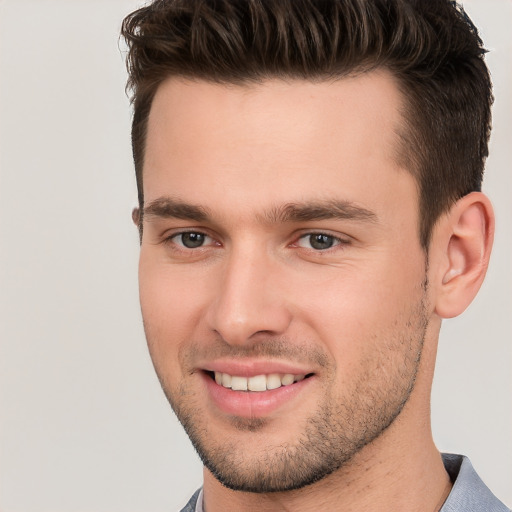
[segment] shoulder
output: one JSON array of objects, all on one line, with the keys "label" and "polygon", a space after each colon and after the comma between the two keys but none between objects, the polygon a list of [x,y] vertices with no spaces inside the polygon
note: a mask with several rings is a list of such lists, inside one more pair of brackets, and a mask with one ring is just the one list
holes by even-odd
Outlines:
[{"label": "shoulder", "polygon": [[452,454],[442,454],[444,465],[453,483],[452,491],[450,493],[440,512],[510,512],[510,509],[505,506],[488,488],[480,478],[474,469],[469,459],[465,456]]}]

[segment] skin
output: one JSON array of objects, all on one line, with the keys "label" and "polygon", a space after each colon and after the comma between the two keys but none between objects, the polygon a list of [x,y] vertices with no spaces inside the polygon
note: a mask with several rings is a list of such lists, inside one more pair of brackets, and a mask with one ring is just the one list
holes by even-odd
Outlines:
[{"label": "skin", "polygon": [[[354,510],[437,511],[450,491],[450,483],[430,432],[430,390],[441,318],[458,314],[470,303],[485,274],[493,232],[492,208],[484,195],[473,193],[459,201],[436,225],[428,257],[418,241],[418,192],[412,174],[396,165],[397,131],[402,127],[401,97],[391,75],[381,71],[328,83],[275,80],[252,86],[233,86],[169,79],[159,87],[150,112],[144,172],[145,199],[140,264],[140,298],[149,350],[164,391],[205,461],[204,494],[206,510]],[[283,363],[311,375],[292,396],[267,413],[227,414],[212,398],[204,373],[219,364],[266,365]],[[298,475],[313,468],[319,481],[291,490]],[[182,232],[205,234],[204,244],[195,248],[184,247]],[[324,233],[333,246],[321,251],[312,247],[310,234]],[[331,468],[320,467],[327,458]]]}]

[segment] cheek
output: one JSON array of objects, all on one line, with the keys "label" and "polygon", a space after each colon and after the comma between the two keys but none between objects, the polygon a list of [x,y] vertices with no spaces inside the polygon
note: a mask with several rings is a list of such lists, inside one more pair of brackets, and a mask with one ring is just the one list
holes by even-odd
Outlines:
[{"label": "cheek", "polygon": [[[419,304],[423,296],[424,267],[419,259],[417,265],[404,268],[396,258],[391,258],[381,264],[362,268],[333,269],[330,276],[313,287],[309,286],[299,294],[304,300],[302,308],[304,322],[325,346],[339,367],[343,368],[342,375],[359,369],[369,357],[382,351],[383,344],[398,343],[398,339],[409,329],[411,317],[417,314]],[[388,346],[391,351],[400,347]]]},{"label": "cheek", "polygon": [[197,337],[197,327],[204,310],[201,306],[202,298],[205,294],[204,282],[192,279],[184,272],[175,266],[163,265],[150,261],[141,254],[139,269],[139,290],[141,307],[147,341],[151,356],[156,367],[165,363],[167,373],[170,368],[179,369],[178,354],[180,349],[186,341]]}]

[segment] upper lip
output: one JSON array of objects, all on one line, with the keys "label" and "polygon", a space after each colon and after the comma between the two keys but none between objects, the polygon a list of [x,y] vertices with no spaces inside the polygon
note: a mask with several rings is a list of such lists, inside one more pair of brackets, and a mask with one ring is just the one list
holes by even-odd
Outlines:
[{"label": "upper lip", "polygon": [[249,360],[236,360],[220,359],[200,365],[200,369],[207,371],[219,372],[228,374],[233,376],[250,377],[259,375],[278,374],[283,374],[304,375],[312,373],[311,369],[299,364],[289,362],[281,361]]}]

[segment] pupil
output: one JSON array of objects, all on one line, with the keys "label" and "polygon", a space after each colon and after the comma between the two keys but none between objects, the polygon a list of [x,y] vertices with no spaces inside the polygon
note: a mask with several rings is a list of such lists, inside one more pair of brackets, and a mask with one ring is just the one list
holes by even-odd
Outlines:
[{"label": "pupil", "polygon": [[327,249],[333,246],[333,237],[327,235],[321,234],[315,234],[310,236],[310,243],[313,248],[319,250]]},{"label": "pupil", "polygon": [[204,237],[205,235],[201,233],[185,233],[183,234],[182,235],[182,242],[185,247],[190,248],[196,248],[201,246],[204,242]]}]

